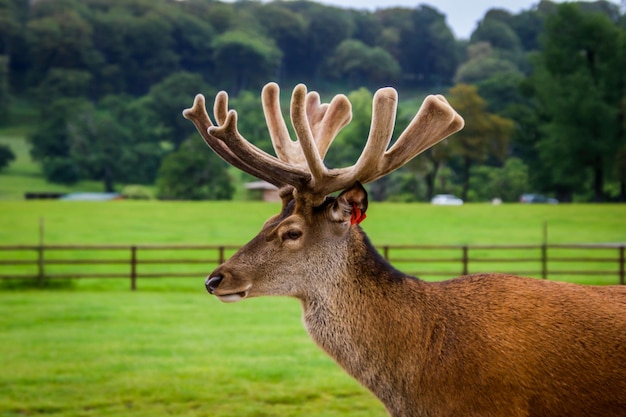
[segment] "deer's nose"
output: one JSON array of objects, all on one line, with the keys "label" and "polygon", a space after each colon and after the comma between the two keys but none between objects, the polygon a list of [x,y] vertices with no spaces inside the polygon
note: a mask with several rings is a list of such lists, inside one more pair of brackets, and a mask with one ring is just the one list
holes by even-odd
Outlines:
[{"label": "deer's nose", "polygon": [[220,284],[223,278],[221,275],[207,277],[205,282],[205,286],[208,292],[212,294],[214,293],[214,292]]}]

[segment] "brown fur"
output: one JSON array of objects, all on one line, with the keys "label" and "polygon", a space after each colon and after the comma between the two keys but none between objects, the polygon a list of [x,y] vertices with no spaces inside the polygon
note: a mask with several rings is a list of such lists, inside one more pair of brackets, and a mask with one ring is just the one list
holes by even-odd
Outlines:
[{"label": "brown fur", "polygon": [[366,191],[358,184],[335,199],[329,199],[318,208],[288,200],[282,213],[267,221],[259,235],[207,278],[207,289],[225,301],[236,301],[248,297],[266,295],[288,295],[302,300],[304,324],[312,338],[351,375],[380,399],[392,416],[499,416],[503,417],[558,416],[626,416],[626,286],[596,287],[546,281],[499,274],[470,275],[439,283],[429,283],[407,276],[392,268],[374,249],[361,229],[349,223],[353,202],[365,211],[367,207]]}]

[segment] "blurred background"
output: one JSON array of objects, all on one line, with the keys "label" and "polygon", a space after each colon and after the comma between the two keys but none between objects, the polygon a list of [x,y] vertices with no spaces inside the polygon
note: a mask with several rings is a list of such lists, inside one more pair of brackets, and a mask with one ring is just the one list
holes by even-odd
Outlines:
[{"label": "blurred background", "polygon": [[343,2],[344,7],[308,1],[118,0],[1,0],[0,9],[0,200],[62,196],[72,192],[105,192],[132,198],[191,199],[260,199],[264,185],[245,186],[254,179],[229,168],[210,152],[181,112],[198,92],[206,95],[209,108],[218,90],[226,90],[240,116],[239,127],[244,136],[261,148],[272,151],[260,104],[260,88],[271,80],[282,85],[283,110],[287,115],[291,88],[301,81],[328,101],[337,93],[347,93],[353,105],[353,122],[340,133],[325,162],[332,167],[351,165],[361,152],[370,125],[372,93],[381,86],[395,86],[400,96],[396,137],[416,113],[425,94],[445,94],[466,121],[466,128],[392,175],[369,186],[373,200],[404,201],[429,201],[439,194],[450,194],[463,201],[585,202],[626,201],[626,18],[623,4],[608,1],[559,3],[542,1],[514,11],[488,6],[470,30],[451,27],[446,13],[431,5],[389,6],[367,2]]}]

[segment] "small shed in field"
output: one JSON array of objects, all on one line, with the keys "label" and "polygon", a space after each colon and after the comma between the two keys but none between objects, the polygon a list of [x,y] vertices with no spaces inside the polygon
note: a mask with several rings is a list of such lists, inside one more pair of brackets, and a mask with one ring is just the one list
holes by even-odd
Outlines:
[{"label": "small shed in field", "polygon": [[265,181],[257,181],[253,182],[245,183],[245,189],[247,190],[248,198],[252,200],[260,200],[270,202],[276,202],[281,201],[279,195],[277,187]]}]

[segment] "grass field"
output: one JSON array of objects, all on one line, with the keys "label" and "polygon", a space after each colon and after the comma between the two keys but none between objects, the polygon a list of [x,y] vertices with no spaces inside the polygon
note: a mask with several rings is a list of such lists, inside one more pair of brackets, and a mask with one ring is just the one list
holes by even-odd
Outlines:
[{"label": "grass field", "polygon": [[[0,417],[34,415],[62,417],[79,416],[203,416],[222,417],[260,416],[384,417],[384,407],[332,362],[309,339],[300,322],[300,307],[295,300],[276,298],[255,299],[232,305],[222,304],[204,292],[202,274],[196,279],[166,279],[140,283],[140,291],[132,293],[121,280],[83,280],[70,287],[51,289],[0,290]],[[50,244],[115,243],[178,243],[241,244],[253,236],[265,219],[279,208],[271,203],[185,203],[129,202],[88,203],[49,201],[45,202],[0,202],[0,244],[37,244],[39,218],[45,218],[45,241]],[[550,243],[626,241],[625,207],[620,205],[496,206],[473,204],[457,207],[435,207],[423,204],[373,204],[363,225],[374,243],[541,243],[543,222],[548,221]]]},{"label": "grass field", "polygon": [[31,415],[62,416],[254,416],[385,416],[381,406],[355,382],[343,374],[308,338],[299,321],[299,306],[294,300],[280,299],[251,300],[237,305],[226,306],[200,292],[166,294],[149,292],[137,293],[124,292],[116,293],[83,292],[79,294],[60,291],[0,293],[0,326],[2,330],[0,386],[0,415],[4,417]]},{"label": "grass field", "polygon": [[[51,244],[82,244],[114,243],[125,244],[158,243],[243,244],[256,234],[266,219],[279,211],[279,204],[256,202],[124,202],[10,201],[0,203],[0,244],[37,244],[40,218],[45,220],[45,242]],[[613,204],[533,205],[509,204],[497,206],[486,204],[469,204],[459,207],[445,207],[426,204],[372,203],[368,211],[368,218],[362,225],[374,244],[503,244],[516,243],[529,244],[542,242],[544,221],[548,226],[548,242],[553,243],[592,243],[623,242],[626,238],[626,205]]]}]

